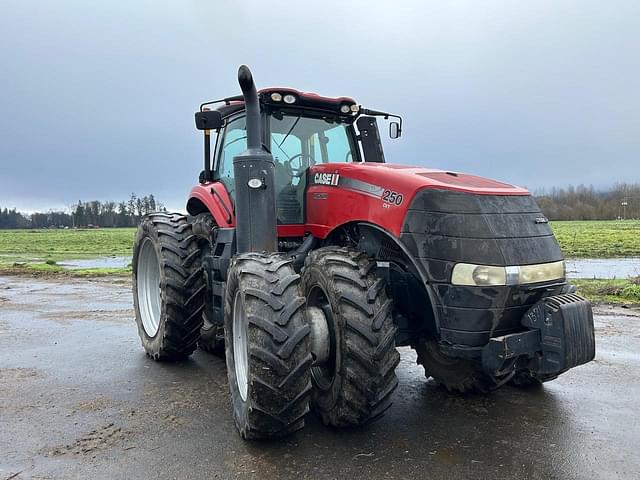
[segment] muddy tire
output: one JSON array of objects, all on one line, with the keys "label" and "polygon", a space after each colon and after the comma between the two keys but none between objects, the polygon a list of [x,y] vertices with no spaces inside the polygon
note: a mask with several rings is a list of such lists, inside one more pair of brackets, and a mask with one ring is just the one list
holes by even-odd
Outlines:
[{"label": "muddy tire", "polygon": [[[224,328],[214,317],[213,302],[213,298],[210,285],[210,281],[207,277],[208,273],[205,268],[204,272],[207,289],[205,296],[205,306],[202,313],[203,321],[198,346],[203,350],[218,356],[224,356],[225,352],[224,341]],[[210,213],[202,213],[197,215],[193,219],[193,230],[200,240],[199,242],[201,254],[200,262],[204,264],[204,259],[213,252],[213,243],[212,232],[217,226],[215,221]]]},{"label": "muddy tire", "polygon": [[285,436],[304,427],[304,417],[308,413],[311,388],[309,368],[312,362],[308,339],[309,329],[304,317],[304,297],[300,294],[299,277],[295,272],[291,261],[279,254],[246,253],[233,258],[228,274],[225,302],[225,336],[227,369],[235,424],[244,439],[261,439]]},{"label": "muddy tire", "polygon": [[398,384],[395,369],[399,361],[399,354],[395,347],[396,328],[392,318],[392,303],[386,293],[384,280],[375,273],[376,262],[365,254],[349,248],[325,247],[312,252],[306,259],[302,274],[302,284],[309,312],[316,308],[323,312],[329,331],[330,352],[325,362],[312,368],[313,406],[326,425],[338,427],[361,425],[382,415],[392,405],[392,394]]},{"label": "muddy tire", "polygon": [[198,345],[201,349],[207,352],[221,357],[225,355],[225,351],[224,328],[214,324],[212,319],[210,318],[211,312],[209,305],[203,313],[203,325],[201,329]]},{"label": "muddy tire", "polygon": [[133,292],[136,321],[140,338],[147,355],[155,360],[177,360],[190,355],[196,347],[200,334],[206,289],[202,269],[199,261],[200,255],[197,236],[193,234],[192,226],[184,215],[173,213],[154,213],[145,217],[138,228],[133,249]]},{"label": "muddy tire", "polygon": [[527,370],[519,370],[513,377],[509,382],[509,385],[519,388],[528,389],[532,389],[541,388],[543,383],[554,380],[558,376],[556,375],[539,376],[533,374]]},{"label": "muddy tire", "polygon": [[435,340],[426,340],[417,345],[412,346],[417,352],[417,363],[424,366],[426,377],[433,377],[435,381],[451,392],[466,393],[487,393],[496,386],[492,379],[482,372],[479,364],[470,360],[461,359],[450,357],[441,352]]}]

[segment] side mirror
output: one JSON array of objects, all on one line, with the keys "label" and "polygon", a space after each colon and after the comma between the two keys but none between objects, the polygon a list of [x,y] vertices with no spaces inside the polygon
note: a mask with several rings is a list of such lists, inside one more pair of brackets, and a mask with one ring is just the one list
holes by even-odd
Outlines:
[{"label": "side mirror", "polygon": [[400,137],[401,135],[401,130],[399,122],[390,122],[389,127],[389,135],[391,139],[396,139]]},{"label": "side mirror", "polygon": [[204,110],[206,111],[195,112],[195,122],[197,130],[218,130],[222,125],[222,117],[219,111],[212,110]]}]

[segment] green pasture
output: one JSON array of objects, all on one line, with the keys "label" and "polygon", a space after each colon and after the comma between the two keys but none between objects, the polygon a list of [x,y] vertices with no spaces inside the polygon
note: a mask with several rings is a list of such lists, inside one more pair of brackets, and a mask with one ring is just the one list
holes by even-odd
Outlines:
[{"label": "green pasture", "polygon": [[559,221],[551,222],[551,226],[559,242],[564,254],[568,258],[606,258],[617,257],[640,256],[640,220],[622,220],[620,221]]},{"label": "green pasture", "polygon": [[[83,258],[131,255],[133,241],[135,233],[135,228],[102,228],[98,229],[52,229],[30,230],[0,230],[0,263],[12,263],[16,261],[44,260],[51,259],[56,261]],[[567,258],[600,258],[634,256],[640,256],[640,220],[628,220],[626,221],[557,221],[550,224]]]},{"label": "green pasture", "polygon": [[[27,270],[32,273],[65,273],[72,275],[81,275],[126,273],[131,269],[91,269],[68,272],[55,263],[65,260],[114,256],[130,256],[136,228],[102,228],[100,229],[51,229],[29,230],[0,230],[0,265],[6,272],[9,267],[14,270]],[[629,220],[625,221],[559,221],[550,223],[566,257],[600,258],[634,256],[640,256],[640,221]]]},{"label": "green pasture", "polygon": [[136,228],[102,228],[100,229],[51,229],[29,230],[0,230],[0,263],[9,264],[16,262],[27,262],[35,260],[52,260],[57,261],[64,260],[113,256],[122,256],[131,255],[133,241]]}]

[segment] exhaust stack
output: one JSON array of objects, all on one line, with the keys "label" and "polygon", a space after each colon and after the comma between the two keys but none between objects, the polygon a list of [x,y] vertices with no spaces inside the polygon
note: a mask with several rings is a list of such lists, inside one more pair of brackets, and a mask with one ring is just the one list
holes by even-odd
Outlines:
[{"label": "exhaust stack", "polygon": [[263,131],[258,96],[251,72],[247,66],[241,65],[238,71],[238,81],[244,97],[246,116],[247,150],[233,159],[235,180],[236,240],[238,253],[250,252],[277,251],[277,229],[273,156],[263,147],[263,140],[267,136]]}]

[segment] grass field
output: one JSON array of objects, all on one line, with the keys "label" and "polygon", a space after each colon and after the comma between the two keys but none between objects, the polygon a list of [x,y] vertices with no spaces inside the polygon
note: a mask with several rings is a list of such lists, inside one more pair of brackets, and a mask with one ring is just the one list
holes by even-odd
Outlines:
[{"label": "grass field", "polygon": [[[0,263],[10,263],[17,261],[27,261],[33,258],[59,260],[96,257],[115,255],[120,256],[131,255],[133,239],[135,234],[135,228],[114,228],[116,229],[40,230],[0,230]],[[599,258],[633,256],[640,256],[640,221],[628,220],[626,221],[572,221],[552,222],[551,226],[567,258]]]},{"label": "grass field", "polygon": [[[99,276],[106,275],[128,275],[131,268],[91,268],[67,270],[55,263],[64,260],[117,256],[131,256],[136,228],[118,228],[116,229],[89,229],[65,230],[59,229],[43,230],[0,230],[0,271],[6,274],[17,273],[27,273],[37,275]],[[35,261],[40,263],[30,263]]]},{"label": "grass field", "polygon": [[[64,269],[55,263],[64,260],[113,256],[131,256],[135,228],[118,228],[116,229],[91,229],[11,230],[0,230],[0,264],[6,272],[11,266],[14,270],[27,269],[33,273],[65,273]],[[567,258],[599,258],[633,256],[640,256],[640,221],[568,221],[566,222],[552,222],[552,227]],[[111,269],[75,270],[66,274],[79,275],[125,273],[131,269]],[[49,263],[27,264],[35,260]]]},{"label": "grass field", "polygon": [[563,221],[551,222],[551,225],[564,253],[567,258],[606,258],[617,257],[640,256],[640,220],[626,220],[624,221]]},{"label": "grass field", "polygon": [[91,229],[65,230],[59,229],[43,230],[0,230],[0,263],[11,263],[28,261],[34,259],[57,261],[61,260],[87,258],[107,256],[122,256],[131,255],[135,228],[115,228],[113,229]]},{"label": "grass field", "polygon": [[[35,259],[48,260],[62,260],[108,256],[113,255],[131,255],[135,228],[102,228],[96,229],[62,230],[0,230],[0,263],[10,263]],[[640,256],[640,220],[628,220],[624,221],[600,221],[552,222],[551,226],[567,258],[590,258],[635,257]]]}]

